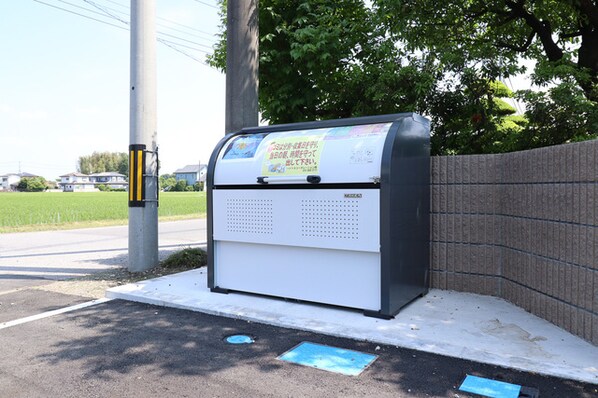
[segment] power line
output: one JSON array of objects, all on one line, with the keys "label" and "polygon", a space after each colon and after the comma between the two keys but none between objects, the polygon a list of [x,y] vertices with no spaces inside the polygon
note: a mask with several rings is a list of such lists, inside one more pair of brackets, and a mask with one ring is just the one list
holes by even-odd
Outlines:
[{"label": "power line", "polygon": [[218,7],[212,4],[210,4],[200,0],[193,0],[196,2],[207,6],[215,9],[219,9]]},{"label": "power line", "polygon": [[118,2],[116,2],[112,0],[104,0],[107,1],[109,3],[111,3],[119,6],[124,8],[128,10],[129,8],[129,7],[125,5]]},{"label": "power line", "polygon": [[158,41],[176,51],[200,63],[201,64],[209,67],[210,66],[206,63],[197,58],[182,50],[176,46],[174,46],[165,41],[165,40],[158,38]]},{"label": "power line", "polygon": [[197,45],[201,47],[204,47],[211,50],[213,48],[210,46],[202,44],[189,40],[184,39],[167,33],[162,32],[158,32],[158,34],[162,34],[161,35],[173,38],[186,42],[191,43]]},{"label": "power line", "polygon": [[[103,16],[106,14],[98,12],[85,7],[80,6],[70,2],[63,0],[56,0],[56,1],[69,5],[73,7],[87,11],[91,13]],[[87,0],[82,0],[85,1]]]},{"label": "power line", "polygon": [[82,14],[54,5],[38,0],[32,0],[34,1],[41,4],[61,10],[69,13],[83,17],[89,19],[115,27],[120,29],[127,30],[129,30],[128,29],[118,25],[114,24],[101,20]]},{"label": "power line", "polygon": [[[157,23],[157,26],[175,31],[189,36],[197,38],[201,40],[208,41],[209,39],[203,36],[198,35],[198,34],[186,32],[183,30],[172,27],[161,23]],[[215,35],[206,33],[203,33],[213,39]],[[194,29],[192,28],[187,28],[190,29]]]},{"label": "power line", "polygon": [[[172,20],[160,17],[157,17],[157,19],[162,20],[187,29],[190,30],[198,32],[211,38],[212,38],[216,35],[213,33],[211,33],[182,24]],[[171,27],[167,27],[166,25],[158,23],[159,27],[160,26],[166,27],[170,29],[177,30],[177,29]],[[191,33],[187,33],[185,34],[193,35],[197,37],[201,37],[199,36]]]},{"label": "power line", "polygon": [[[112,18],[117,20],[129,26],[129,22],[124,20],[121,18],[113,14],[108,11],[103,7],[90,0],[82,0],[85,2],[102,11],[107,15]],[[195,41],[185,39],[178,36],[163,32],[158,31],[157,34],[173,38],[174,39],[193,44],[197,46],[203,47],[211,50],[212,47],[204,44],[198,43]],[[183,46],[187,48],[192,49],[199,51],[206,52],[195,48],[188,46]],[[180,45],[182,44],[166,40],[174,45]]]},{"label": "power line", "polygon": [[[159,20],[165,21],[183,28],[200,33],[209,37],[212,38],[215,36],[215,33],[211,33],[203,30],[186,25],[173,20],[158,16],[156,18]],[[170,27],[164,24],[157,23],[157,25],[170,29],[178,31],[185,34],[192,35],[196,37],[201,37],[192,33],[188,33],[175,28]],[[130,11],[129,7],[114,1],[110,0],[103,0],[107,2],[118,5],[128,11]],[[105,8],[109,9],[116,12],[129,16],[129,14],[106,6]]]},{"label": "power line", "polygon": [[[82,0],[85,2],[102,11],[103,12],[102,16],[108,16],[121,22],[129,25],[128,21],[124,20],[118,16],[110,12],[111,11],[123,15],[128,18],[131,16],[128,13],[109,7],[101,5],[89,0]],[[208,41],[208,39],[204,37],[194,33],[190,33],[180,29],[174,28],[164,24],[157,23],[157,27],[158,26],[168,29],[190,36],[194,37],[200,40]],[[173,23],[177,24],[192,30],[198,30],[182,24],[179,24],[174,21],[167,20]],[[159,31],[156,33],[160,34],[169,35]],[[215,36],[205,33],[204,34],[212,37]],[[200,43],[192,42],[195,44],[199,44]],[[88,10],[95,13],[98,12]],[[174,35],[170,35],[171,37],[175,37]],[[213,47],[206,47],[211,49]],[[211,41],[210,44],[214,44]],[[88,9],[81,7],[86,10]],[[157,17],[159,19],[163,18]]]},{"label": "power line", "polygon": [[[216,6],[212,4],[207,3],[203,1],[197,0],[193,0],[195,1],[202,4],[212,8],[219,9],[218,6]],[[121,3],[111,0],[105,0],[105,1],[119,6],[125,8],[129,8]]]},{"label": "power line", "polygon": [[[207,54],[210,54],[207,51],[172,41],[167,39],[157,38],[157,41],[178,52],[204,65],[210,67],[206,63],[184,51],[177,47],[184,47],[189,49]],[[117,20],[122,23],[128,26],[129,22],[104,10],[102,6],[99,6],[92,1],[87,0],[83,0],[84,2],[93,6],[102,11],[101,13],[63,0],[58,0],[58,1],[83,10],[106,17]],[[98,22],[125,30],[129,30],[129,29],[119,25],[114,24],[83,14],[71,10],[38,0],[33,0],[36,2],[51,7]],[[212,47],[163,32],[157,32],[157,34],[170,37],[174,39],[186,42],[209,49],[212,49]]]},{"label": "power line", "polygon": [[110,17],[128,25],[129,25],[129,22],[122,19],[116,15],[115,15],[111,13],[103,7],[90,0],[82,0],[86,3],[98,9]]},{"label": "power line", "polygon": [[193,47],[186,45],[178,43],[165,39],[160,38],[160,40],[157,40],[163,43],[169,43],[177,46],[186,48],[190,49],[207,54],[209,54],[209,52],[204,50]]}]

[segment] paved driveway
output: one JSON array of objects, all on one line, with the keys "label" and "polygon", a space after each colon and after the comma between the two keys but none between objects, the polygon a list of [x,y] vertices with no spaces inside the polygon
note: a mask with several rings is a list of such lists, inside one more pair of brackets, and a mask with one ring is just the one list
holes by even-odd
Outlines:
[{"label": "paved driveway", "polygon": [[[44,283],[47,279],[62,279],[126,264],[127,227],[111,227],[83,230],[0,235],[0,397],[17,397],[319,397],[464,397],[473,396],[456,390],[467,373],[539,388],[542,397],[594,397],[598,392],[597,386],[531,374],[463,360],[388,346],[339,338],[174,309],[115,300],[61,313],[63,308],[88,303],[89,298],[49,291],[23,288],[27,285]],[[358,377],[350,377],[278,361],[277,357],[303,341],[307,341],[376,354],[380,357]],[[205,241],[205,223],[202,219],[161,224],[160,234],[161,255],[185,246],[198,245]],[[225,336],[241,332],[255,336],[256,343],[249,346],[231,346],[222,341]],[[61,312],[50,317],[48,311]]]},{"label": "paved driveway", "polygon": [[[473,397],[456,389],[467,373],[539,388],[541,397],[593,397],[596,391],[595,386],[552,378],[411,350],[275,327],[181,310],[115,300],[109,302],[0,330],[2,353],[0,361],[0,396],[16,397],[318,397]],[[304,340],[379,355],[378,359],[359,376],[346,376],[280,361],[276,358]],[[224,337],[238,333],[254,335],[256,342],[252,345],[232,346],[223,341]],[[46,303],[76,302],[78,298],[46,293]],[[51,308],[47,303],[37,310]]]}]

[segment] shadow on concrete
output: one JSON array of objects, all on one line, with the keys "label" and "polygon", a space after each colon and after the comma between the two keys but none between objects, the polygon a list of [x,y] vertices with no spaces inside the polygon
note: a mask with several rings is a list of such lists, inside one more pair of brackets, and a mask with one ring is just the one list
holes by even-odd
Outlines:
[{"label": "shadow on concrete", "polygon": [[[187,382],[196,383],[200,379],[204,392],[213,391],[215,396],[224,394],[221,389],[231,388],[245,396],[410,396],[463,397],[472,396],[456,390],[467,373],[539,388],[541,395],[566,397],[591,396],[592,385],[567,381],[411,350],[326,336],[186,311],[116,300],[65,315],[56,321],[61,328],[72,330],[71,336],[49,347],[37,358],[53,367],[76,361],[85,378],[113,380],[140,370],[158,383],[183,376],[195,376]],[[310,341],[379,355],[378,360],[358,377],[349,377],[281,362],[275,358],[303,341]],[[244,333],[255,337],[256,342],[251,345],[237,346],[226,344],[223,340],[227,335]]]},{"label": "shadow on concrete", "polygon": [[[82,263],[88,263],[98,265],[115,266],[119,266],[126,267],[128,260],[128,253],[126,252],[124,253],[116,254],[110,257],[98,258],[89,259],[79,261]],[[104,269],[100,269],[101,271],[106,270]]]}]

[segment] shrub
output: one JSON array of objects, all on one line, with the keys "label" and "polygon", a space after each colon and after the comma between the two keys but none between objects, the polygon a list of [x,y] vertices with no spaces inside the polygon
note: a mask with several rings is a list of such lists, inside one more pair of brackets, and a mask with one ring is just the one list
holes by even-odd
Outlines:
[{"label": "shrub", "polygon": [[176,184],[177,182],[174,176],[169,174],[165,174],[165,175],[160,176],[159,181],[160,186],[162,190],[167,191],[171,191]]},{"label": "shrub", "polygon": [[186,191],[187,183],[187,181],[185,180],[180,180],[176,182],[176,184],[169,190],[172,191],[181,192]]},{"label": "shrub", "polygon": [[188,268],[190,269],[199,268],[207,264],[207,256],[206,252],[198,248],[187,248],[180,251],[176,252],[172,254],[167,258],[161,262],[161,266],[165,268]]},{"label": "shrub", "polygon": [[38,192],[45,191],[48,187],[46,181],[43,177],[23,177],[19,182],[17,186],[17,190],[24,192]]}]

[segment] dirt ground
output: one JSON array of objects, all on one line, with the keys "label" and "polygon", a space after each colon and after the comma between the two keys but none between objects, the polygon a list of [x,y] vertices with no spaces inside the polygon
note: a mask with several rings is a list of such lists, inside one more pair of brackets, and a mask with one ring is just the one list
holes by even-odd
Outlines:
[{"label": "dirt ground", "polygon": [[124,268],[116,268],[91,274],[85,276],[51,283],[33,287],[31,288],[46,291],[92,298],[101,298],[105,297],[105,291],[109,288],[148,279],[156,278],[162,276],[186,271],[193,268],[185,267],[166,268],[162,266],[158,266],[150,270],[139,273],[132,273]]}]

